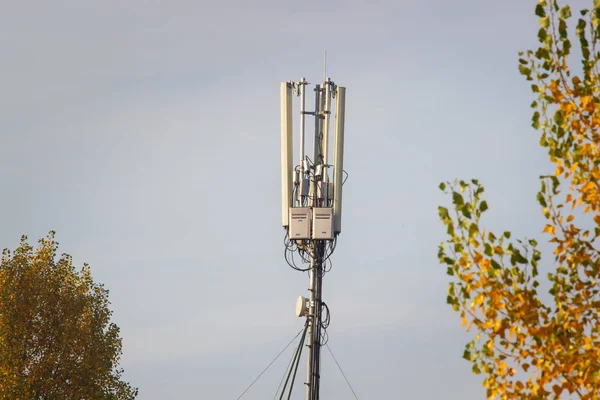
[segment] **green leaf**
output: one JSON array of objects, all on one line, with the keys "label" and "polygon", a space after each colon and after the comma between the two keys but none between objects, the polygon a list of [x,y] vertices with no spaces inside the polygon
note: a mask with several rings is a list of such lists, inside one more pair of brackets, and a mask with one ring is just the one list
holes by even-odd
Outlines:
[{"label": "green leaf", "polygon": [[[537,58],[540,60],[548,60],[552,57],[550,57],[550,52],[546,49],[541,47],[537,49],[537,50],[535,53],[536,58]],[[549,76],[546,74],[544,74],[540,77],[543,79],[547,78]]]},{"label": "green leaf", "polygon": [[538,32],[538,38],[541,43],[545,42],[548,36],[547,34],[547,30],[543,28],[541,28]]},{"label": "green leaf", "polygon": [[535,15],[537,15],[539,17],[545,17],[546,15],[545,9],[544,9],[543,5],[538,3],[536,6],[535,11]]},{"label": "green leaf", "polygon": [[539,129],[540,125],[539,122],[540,114],[537,110],[533,115],[532,120],[532,127],[535,129]]},{"label": "green leaf", "polygon": [[458,205],[456,206],[461,206],[465,203],[461,194],[455,191],[453,191],[453,204]]},{"label": "green leaf", "polygon": [[543,17],[542,19],[541,17],[539,21],[540,27],[544,28],[548,28],[550,24],[550,19],[547,17]]},{"label": "green leaf", "polygon": [[446,187],[446,184],[443,182],[439,184],[439,189],[443,191],[445,191]]},{"label": "green leaf", "polygon": [[465,359],[469,361],[471,361],[471,354],[468,350],[464,350],[463,357]]},{"label": "green leaf", "polygon": [[555,176],[550,176],[550,178],[552,182],[552,186],[553,194],[557,194],[559,193],[558,188],[560,184],[560,183],[559,179]]},{"label": "green leaf", "polygon": [[449,218],[449,213],[447,208],[440,206],[438,208],[438,212],[440,219],[444,222],[446,222]]},{"label": "green leaf", "polygon": [[478,225],[476,223],[472,223],[469,228],[469,237],[475,237],[479,231]]},{"label": "green leaf", "polygon": [[567,38],[567,25],[565,21],[564,20],[560,20],[559,23],[559,32],[560,38],[564,40],[565,39]]},{"label": "green leaf", "polygon": [[511,236],[511,232],[507,231],[506,230],[503,234],[505,238],[506,237],[508,240]]},{"label": "green leaf", "polygon": [[569,40],[565,39],[563,42],[563,52],[565,56],[568,56],[570,53],[571,46],[571,42]]},{"label": "green leaf", "polygon": [[572,14],[571,15],[571,10],[569,5],[567,4],[568,5],[564,5],[560,10],[558,14],[559,19],[563,19],[564,20],[570,18]]},{"label": "green leaf", "polygon": [[479,210],[482,212],[486,212],[484,211],[488,210],[488,205],[486,201],[482,201],[479,206]]},{"label": "green leaf", "polygon": [[518,249],[515,249],[513,252],[513,256],[515,257],[515,261],[518,263],[523,264],[527,264],[528,260],[522,255]]},{"label": "green leaf", "polygon": [[547,207],[547,204],[542,192],[538,192],[536,197],[539,203],[542,207]]},{"label": "green leaf", "polygon": [[447,270],[447,275],[453,276],[454,274],[454,270],[450,267],[448,267]]},{"label": "green leaf", "polygon": [[471,204],[464,204],[462,208],[460,210],[463,215],[467,218],[469,219],[472,217],[471,210]]},{"label": "green leaf", "polygon": [[484,249],[485,247],[484,254],[487,255],[489,257],[491,257],[493,254],[493,250],[492,246],[488,243],[485,243]]},{"label": "green leaf", "polygon": [[529,77],[531,74],[531,69],[523,65],[519,65],[519,72],[523,75]]}]

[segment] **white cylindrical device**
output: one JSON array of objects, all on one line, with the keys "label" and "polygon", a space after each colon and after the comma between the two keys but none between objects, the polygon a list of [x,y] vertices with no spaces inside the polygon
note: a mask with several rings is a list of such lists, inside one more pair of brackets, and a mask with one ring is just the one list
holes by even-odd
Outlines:
[{"label": "white cylindrical device", "polygon": [[292,204],[292,187],[293,163],[292,146],[293,148],[292,133],[293,129],[292,124],[292,85],[287,82],[281,82],[280,87],[281,117],[281,160],[282,194],[282,226],[287,227],[289,224],[289,209]]},{"label": "white cylindrical device", "polygon": [[346,87],[337,87],[336,104],[334,149],[334,229],[336,234],[341,232],[342,203],[343,169],[344,132],[345,104]]}]

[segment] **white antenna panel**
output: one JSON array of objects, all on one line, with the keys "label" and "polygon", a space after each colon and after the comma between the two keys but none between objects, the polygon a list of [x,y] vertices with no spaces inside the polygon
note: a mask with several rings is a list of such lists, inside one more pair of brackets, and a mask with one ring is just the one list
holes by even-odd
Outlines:
[{"label": "white antenna panel", "polygon": [[292,84],[283,81],[280,85],[281,113],[281,159],[282,193],[282,226],[287,227],[289,224],[289,209],[292,205],[292,165],[293,161],[292,150],[292,133],[293,129],[292,122]]},{"label": "white antenna panel", "polygon": [[337,87],[336,105],[335,126],[335,136],[334,143],[335,147],[334,152],[334,228],[336,234],[341,232],[342,203],[343,183],[343,159],[344,137],[345,102],[346,87]]}]

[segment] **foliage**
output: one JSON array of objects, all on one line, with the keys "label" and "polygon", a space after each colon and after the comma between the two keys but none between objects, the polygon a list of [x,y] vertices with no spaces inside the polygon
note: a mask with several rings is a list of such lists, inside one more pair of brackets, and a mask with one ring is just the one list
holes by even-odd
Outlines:
[{"label": "foliage", "polygon": [[94,283],[87,265],[77,272],[69,255],[63,254],[56,262],[58,245],[52,231],[48,237],[39,241],[39,247],[35,250],[29,245],[24,236],[15,252],[4,249],[0,266],[0,399],[16,399],[134,399],[138,391],[121,380],[122,370],[117,369],[121,351],[121,340],[118,327],[110,322],[111,312],[108,307],[108,291],[101,285]]},{"label": "foliage", "polygon": [[[531,84],[534,95],[532,126],[541,132],[540,145],[547,149],[550,160],[555,166],[554,176],[541,176],[541,187],[537,199],[547,223],[542,230],[554,250],[555,268],[549,274],[551,304],[545,304],[538,293],[538,271],[541,255],[535,240],[511,241],[511,233],[495,234],[480,227],[480,216],[489,208],[482,196],[485,189],[476,181],[441,184],[439,188],[452,195],[452,210],[439,206],[439,216],[447,228],[448,240],[440,244],[439,257],[451,277],[447,301],[461,315],[463,325],[473,330],[474,338],[465,348],[464,358],[472,362],[472,372],[483,375],[488,398],[514,399],[543,399],[567,396],[585,399],[600,399],[600,253],[597,239],[600,235],[600,74],[598,67],[600,56],[600,0],[595,0],[592,9],[581,10],[573,36],[567,24],[573,13],[568,5],[561,6],[555,1],[540,0],[535,9],[540,25],[538,34],[539,48],[520,53],[519,70]],[[577,56],[571,56],[572,40],[578,42]],[[573,57],[581,63],[572,63]]]}]

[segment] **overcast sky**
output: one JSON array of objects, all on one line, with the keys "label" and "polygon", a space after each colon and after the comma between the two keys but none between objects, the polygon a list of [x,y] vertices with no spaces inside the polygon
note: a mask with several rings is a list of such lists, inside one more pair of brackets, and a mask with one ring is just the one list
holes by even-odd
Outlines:
[{"label": "overcast sky", "polygon": [[[56,229],[61,251],[72,254],[76,263],[90,262],[95,279],[109,287],[114,317],[123,335],[125,378],[140,389],[139,399],[235,399],[304,325],[294,314],[295,298],[306,293],[307,276],[288,268],[283,258],[283,230],[280,224],[279,82],[305,78],[314,83],[323,78],[323,49],[328,51],[328,76],[347,89],[345,168],[350,174],[344,189],[344,226],[324,288],[324,298],[332,312],[329,343],[360,399],[483,399],[486,393],[461,354],[470,337],[462,331],[459,318],[445,303],[447,284],[445,268],[437,263],[437,247],[445,232],[437,217],[437,206],[448,201],[437,188],[441,180],[478,177],[485,185],[490,210],[482,225],[498,231],[512,230],[516,236],[539,237],[543,219],[535,200],[539,175],[552,171],[530,125],[530,87],[517,71],[517,51],[534,46],[538,23],[533,13],[535,1],[420,0],[330,1],[156,1],[129,0],[28,2],[3,0],[0,9],[0,177],[3,189],[0,201],[0,247],[16,248],[21,234],[28,234],[32,243]],[[322,398],[341,400],[352,396],[328,352],[323,351]],[[259,400],[272,397],[292,353],[288,351],[243,398]],[[302,373],[296,399],[302,398]]]}]

